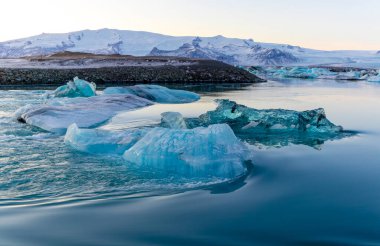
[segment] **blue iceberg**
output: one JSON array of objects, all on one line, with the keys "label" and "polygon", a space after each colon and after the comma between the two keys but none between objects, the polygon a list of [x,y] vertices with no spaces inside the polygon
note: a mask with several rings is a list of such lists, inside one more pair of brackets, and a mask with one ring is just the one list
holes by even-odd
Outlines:
[{"label": "blue iceberg", "polygon": [[[202,115],[198,118],[188,118],[184,120],[189,128],[193,128],[201,126],[205,127],[214,124],[220,124],[224,123],[229,125],[237,136],[250,144],[279,147],[291,144],[301,144],[313,147],[318,148],[326,141],[352,136],[353,132],[343,131],[342,127],[334,124],[327,119],[323,109],[317,109],[304,111],[300,112],[292,110],[277,109],[261,110],[247,107],[228,100],[217,100],[218,106],[215,111],[210,111]],[[161,125],[165,126],[165,121]]]},{"label": "blue iceberg", "polygon": [[344,129],[340,126],[337,126],[330,122],[326,117],[324,110],[320,108],[312,110],[304,111],[300,112],[292,110],[276,109],[260,110],[240,105],[232,101],[224,99],[225,100],[216,100],[218,106],[216,110],[205,113],[199,117],[200,123],[204,125],[227,123],[232,125],[236,129],[243,131],[249,131],[253,129],[272,130],[274,131],[279,130],[292,130],[312,132],[340,132]]},{"label": "blue iceberg", "polygon": [[111,131],[96,129],[84,129],[78,128],[77,124],[72,124],[67,130],[64,140],[66,144],[79,151],[90,153],[99,154],[117,154],[122,155],[125,151],[131,147],[146,134],[147,130],[145,129],[135,129],[120,131]]},{"label": "blue iceberg", "polygon": [[148,106],[154,104],[150,101],[133,95],[103,95],[92,97],[64,98],[49,100],[46,104],[38,105],[27,105],[19,109],[15,113],[15,117],[20,121],[40,128],[47,131],[61,134],[65,134],[67,128],[75,122],[79,128],[88,128],[95,127],[105,122],[115,115],[119,112],[131,110]]},{"label": "blue iceberg", "polygon": [[246,162],[250,161],[251,157],[247,148],[234,134],[230,127],[226,124],[216,125],[212,125],[206,128],[201,127],[192,129],[173,129],[160,127],[139,129],[132,129],[120,131],[110,131],[98,129],[80,129],[76,124],[72,124],[68,129],[65,136],[65,143],[78,151],[94,154],[100,154],[123,155],[123,158],[134,167],[155,173],[162,172],[166,175],[179,175],[189,177],[206,177],[233,178],[243,175],[246,171]]},{"label": "blue iceberg", "polygon": [[163,103],[188,103],[198,101],[201,97],[197,94],[192,92],[181,90],[176,90],[167,88],[162,86],[154,85],[133,85],[135,86],[117,87],[110,87],[105,89],[103,93],[106,95],[123,94],[129,94],[138,96],[149,100],[154,102]]},{"label": "blue iceberg", "polygon": [[162,170],[169,174],[178,174],[189,177],[215,177],[232,178],[243,175],[246,172],[245,161],[251,160],[246,146],[238,140],[229,126],[224,124],[210,126],[205,128],[201,127],[192,129],[171,129],[158,127],[151,130],[140,140],[133,146],[124,153],[123,158],[137,167],[155,171]]},{"label": "blue iceberg", "polygon": [[76,77],[71,81],[70,81],[65,85],[58,87],[53,93],[48,95],[49,99],[51,97],[57,97],[55,98],[64,97],[74,98],[77,97],[89,97],[96,96],[96,85],[95,83],[91,83],[84,80],[82,80],[77,77]]}]

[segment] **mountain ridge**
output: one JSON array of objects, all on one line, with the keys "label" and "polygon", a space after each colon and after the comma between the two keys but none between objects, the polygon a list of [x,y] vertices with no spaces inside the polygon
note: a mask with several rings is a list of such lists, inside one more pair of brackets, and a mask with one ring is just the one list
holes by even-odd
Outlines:
[{"label": "mountain ridge", "polygon": [[326,51],[310,49],[286,44],[277,44],[256,42],[252,39],[227,38],[221,35],[210,37],[186,36],[173,36],[143,31],[135,31],[111,29],[106,28],[97,30],[87,30],[65,33],[45,33],[38,35],[4,42],[0,42],[0,58],[14,58],[43,55],[49,55],[55,53],[67,51],[74,52],[82,52],[98,54],[114,54],[140,56],[153,55],[162,55],[181,56],[189,58],[199,58],[212,59],[235,65],[245,66],[258,65],[270,66],[285,65],[307,65],[324,64],[368,62],[378,62],[379,57],[375,51]]}]

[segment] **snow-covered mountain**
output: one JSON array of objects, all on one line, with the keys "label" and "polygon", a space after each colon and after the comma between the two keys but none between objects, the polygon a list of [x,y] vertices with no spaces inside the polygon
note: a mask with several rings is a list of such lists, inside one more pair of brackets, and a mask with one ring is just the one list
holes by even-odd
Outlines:
[{"label": "snow-covered mountain", "polygon": [[380,64],[380,56],[376,55],[376,51],[323,51],[308,49],[296,46],[255,42],[251,39],[247,39],[227,38],[222,36],[208,37],[185,36],[179,37],[165,35],[147,32],[106,29],[98,30],[86,30],[75,32],[60,34],[43,34],[31,37],[4,42],[0,42],[0,58],[16,58],[28,56],[48,55],[54,53],[66,51],[77,52],[85,52],[99,54],[117,54],[141,56],[147,55],[174,56],[180,56],[194,58],[202,58],[213,59],[236,65],[279,65],[340,64],[371,63]]}]

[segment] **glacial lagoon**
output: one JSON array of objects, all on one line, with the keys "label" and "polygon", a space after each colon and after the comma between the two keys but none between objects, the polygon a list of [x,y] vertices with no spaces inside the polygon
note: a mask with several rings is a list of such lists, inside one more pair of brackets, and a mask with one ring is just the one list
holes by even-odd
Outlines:
[{"label": "glacial lagoon", "polygon": [[4,245],[8,242],[33,245],[103,245],[139,244],[177,245],[181,244],[250,245],[254,243],[269,245],[375,245],[380,243],[380,198],[379,194],[380,182],[380,110],[380,84],[363,81],[288,79],[246,86],[188,86],[183,89],[200,93],[201,100],[187,104],[156,104],[126,112],[119,112],[98,128],[105,131],[120,131],[160,125],[162,112],[179,112],[185,118],[196,118],[216,108],[215,99],[228,99],[254,109],[285,109],[301,111],[324,108],[328,119],[335,124],[343,126],[348,135],[336,138],[293,138],[289,135],[244,139],[244,134],[236,134],[246,145],[252,157],[252,163],[248,165],[244,174],[235,178],[216,177],[212,176],[188,177],[173,173],[143,171],[127,163],[121,156],[83,153],[65,144],[64,137],[14,120],[14,111],[27,104],[39,104],[43,102],[47,90],[0,90],[0,244]]}]

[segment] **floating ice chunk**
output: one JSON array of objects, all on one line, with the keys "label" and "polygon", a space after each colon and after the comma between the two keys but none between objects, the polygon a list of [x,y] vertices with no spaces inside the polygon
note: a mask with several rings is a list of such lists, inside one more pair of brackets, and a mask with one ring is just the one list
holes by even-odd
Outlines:
[{"label": "floating ice chunk", "polygon": [[323,109],[318,109],[300,112],[291,110],[276,109],[264,110],[259,110],[240,105],[228,100],[217,100],[218,106],[216,110],[205,113],[198,118],[189,118],[185,119],[186,125],[190,128],[215,124],[227,123],[233,130],[236,135],[248,143],[260,146],[276,146],[274,147],[286,146],[290,144],[302,144],[318,148],[326,141],[352,136],[355,133],[344,131],[341,126],[336,126],[327,119]]},{"label": "floating ice chunk", "polygon": [[75,77],[72,82],[71,80],[65,85],[59,87],[51,94],[47,96],[50,97],[67,97],[71,98],[80,97],[89,97],[96,96],[96,84],[91,82],[91,83],[84,80],[82,80],[77,77]]},{"label": "floating ice chunk", "polygon": [[298,78],[310,79],[314,79],[318,77],[318,76],[315,72],[315,70],[305,67],[295,67],[291,69],[290,69],[286,75],[285,73],[285,77]]},{"label": "floating ice chunk", "polygon": [[343,72],[338,74],[335,78],[335,79],[340,80],[360,80],[363,75],[362,76],[361,72],[357,71],[351,71],[349,72]]},{"label": "floating ice chunk", "polygon": [[175,129],[187,129],[187,127],[186,123],[183,118],[183,117],[180,113],[176,112],[166,112],[161,114],[161,121],[170,128]]},{"label": "floating ice chunk", "polygon": [[151,101],[132,95],[104,95],[85,98],[71,98],[55,99],[50,101],[46,104],[39,105],[25,106],[16,111],[15,115],[19,121],[38,127],[47,131],[61,134],[65,134],[66,130],[71,124],[76,123],[81,128],[85,128],[94,127],[106,121],[112,117],[117,113],[122,111],[126,111],[152,105]]},{"label": "floating ice chunk", "polygon": [[162,86],[154,85],[134,85],[136,86],[118,87],[109,87],[104,90],[104,94],[108,95],[113,94],[130,94],[138,96],[155,102],[162,103],[188,103],[196,101],[200,99],[199,95],[195,93],[187,91],[170,89]]},{"label": "floating ice chunk", "polygon": [[380,70],[379,70],[377,75],[371,76],[367,79],[367,81],[372,82],[380,82]]},{"label": "floating ice chunk", "polygon": [[64,141],[69,145],[75,149],[83,152],[99,154],[122,154],[131,147],[146,134],[147,130],[143,129],[135,129],[120,131],[109,131],[97,129],[80,129],[76,124],[72,124],[67,130]]},{"label": "floating ice chunk", "polygon": [[279,79],[288,78],[313,79],[322,79],[345,80],[366,80],[369,76],[369,71],[365,70],[359,71],[337,72],[331,70],[333,69],[325,68],[317,68],[319,67],[312,68],[302,66],[304,67],[280,67],[282,68],[274,67],[265,68],[257,67],[253,67],[247,70],[251,72],[251,73],[258,74],[261,76],[271,78],[281,78]]},{"label": "floating ice chunk", "polygon": [[244,174],[246,169],[244,163],[249,157],[246,146],[238,140],[229,126],[225,124],[219,125],[212,125],[206,128],[201,127],[188,130],[179,129],[155,128],[148,132],[144,137],[123,154],[124,159],[142,168],[157,170],[162,170],[168,173],[173,173],[191,177],[207,177],[211,176],[227,178],[232,178]]},{"label": "floating ice chunk", "polygon": [[243,131],[249,131],[253,129],[272,130],[292,130],[296,129],[300,131],[317,132],[342,132],[342,127],[335,125],[328,120],[323,109],[317,109],[300,112],[292,110],[277,109],[263,110],[259,110],[240,105],[235,102],[227,100],[217,100],[218,106],[216,110],[208,112],[199,117],[200,124],[203,125],[226,123],[230,124],[234,130]]}]

